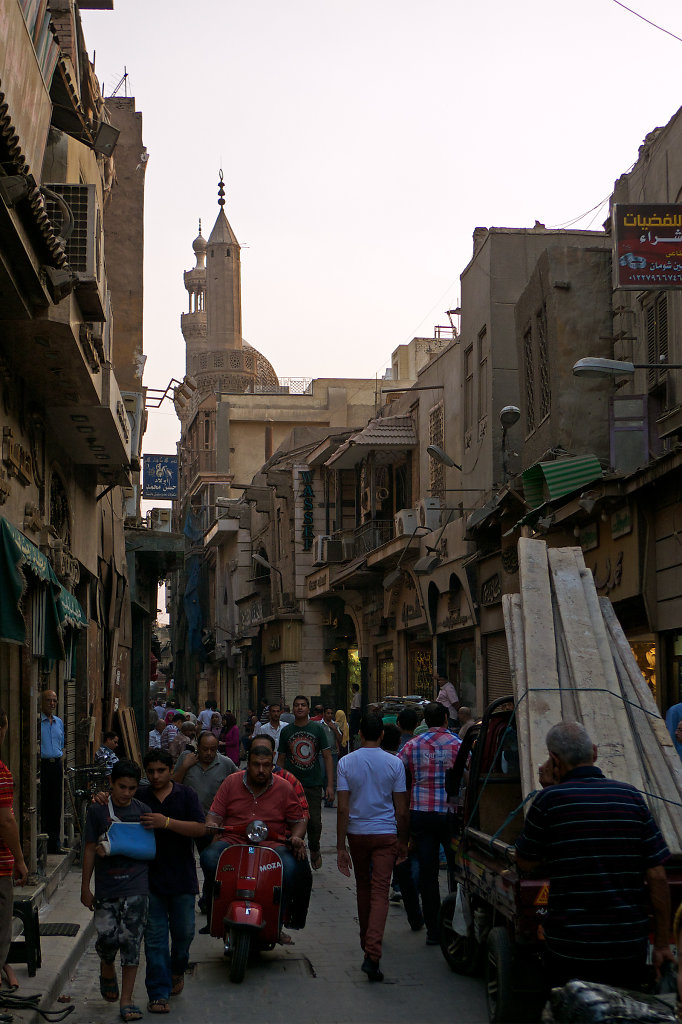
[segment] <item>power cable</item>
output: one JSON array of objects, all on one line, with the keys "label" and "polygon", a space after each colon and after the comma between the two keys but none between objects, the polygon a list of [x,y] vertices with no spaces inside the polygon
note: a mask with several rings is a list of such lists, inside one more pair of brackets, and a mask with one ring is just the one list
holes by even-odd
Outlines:
[{"label": "power cable", "polygon": [[682,42],[682,38],[674,33],[666,29],[635,11],[627,6],[619,0],[613,0],[617,5],[639,18],[651,26],[663,32],[678,41]]}]

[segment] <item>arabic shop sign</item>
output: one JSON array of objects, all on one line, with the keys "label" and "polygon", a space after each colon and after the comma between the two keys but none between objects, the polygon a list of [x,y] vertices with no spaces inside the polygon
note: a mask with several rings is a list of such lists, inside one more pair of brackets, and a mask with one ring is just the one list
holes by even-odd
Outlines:
[{"label": "arabic shop sign", "polygon": [[302,471],[300,474],[300,480],[302,485],[303,519],[302,532],[303,550],[308,551],[312,548],[313,542],[313,530],[314,490],[312,484],[313,475],[311,471]]},{"label": "arabic shop sign", "polygon": [[143,459],[143,498],[158,498],[171,500],[178,498],[178,456],[150,454],[144,454]]},{"label": "arabic shop sign", "polygon": [[651,204],[643,205],[615,204],[613,212],[614,256],[614,287],[637,290],[682,288],[682,204]]}]

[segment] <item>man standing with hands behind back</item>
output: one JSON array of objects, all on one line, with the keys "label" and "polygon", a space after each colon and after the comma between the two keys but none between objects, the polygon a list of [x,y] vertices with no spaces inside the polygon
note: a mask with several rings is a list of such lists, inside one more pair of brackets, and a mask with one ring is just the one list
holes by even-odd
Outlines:
[{"label": "man standing with hands behind back", "polygon": [[63,793],[64,724],[56,714],[57,706],[57,693],[52,690],[45,690],[41,695],[41,772],[40,776],[41,788],[41,827],[48,836],[48,854],[56,854],[64,852],[61,845],[61,824]]}]

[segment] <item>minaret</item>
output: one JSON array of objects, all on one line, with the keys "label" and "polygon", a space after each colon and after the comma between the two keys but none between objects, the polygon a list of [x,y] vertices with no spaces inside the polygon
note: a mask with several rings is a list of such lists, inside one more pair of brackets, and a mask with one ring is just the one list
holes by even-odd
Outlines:
[{"label": "minaret", "polygon": [[207,244],[207,349],[242,349],[241,322],[241,279],[240,246],[224,212],[225,192],[222,171],[220,172],[218,205],[220,210]]},{"label": "minaret", "polygon": [[243,340],[241,332],[241,277],[240,246],[224,212],[225,194],[223,175],[221,170],[218,191],[219,213],[208,240],[204,239],[199,221],[199,234],[192,244],[196,260],[195,268],[184,273],[184,283],[189,295],[188,312],[182,314],[181,327],[186,345],[186,373],[196,380],[197,388],[188,404],[177,410],[182,422],[189,422],[199,404],[209,395],[220,393],[254,393],[258,391],[279,392],[279,382],[273,367],[263,355]]}]

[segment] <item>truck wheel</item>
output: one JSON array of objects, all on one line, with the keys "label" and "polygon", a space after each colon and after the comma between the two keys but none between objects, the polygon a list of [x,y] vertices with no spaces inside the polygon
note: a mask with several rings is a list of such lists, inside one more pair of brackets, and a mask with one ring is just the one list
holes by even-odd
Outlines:
[{"label": "truck wheel", "polygon": [[508,1024],[518,1019],[519,1006],[513,987],[513,953],[512,944],[506,928],[497,926],[491,929],[488,936],[486,966],[486,990],[488,1014],[491,1024]]},{"label": "truck wheel", "polygon": [[234,929],[231,934],[230,939],[230,944],[232,952],[232,956],[230,968],[230,980],[234,983],[241,983],[244,979],[250,951],[251,939],[251,935],[248,930],[242,929]]},{"label": "truck wheel", "polygon": [[473,933],[473,928],[469,927],[467,936],[462,936],[455,931],[452,924],[455,908],[457,892],[451,892],[441,903],[438,920],[439,936],[442,953],[448,965],[453,972],[463,975],[471,975],[475,973],[478,967],[480,950]]}]

